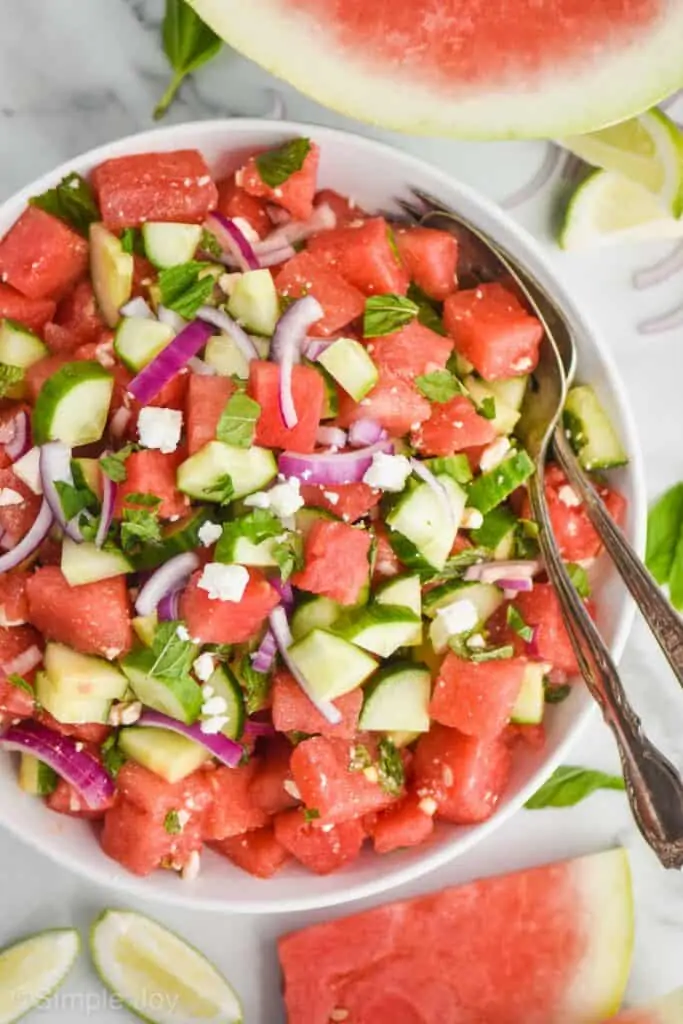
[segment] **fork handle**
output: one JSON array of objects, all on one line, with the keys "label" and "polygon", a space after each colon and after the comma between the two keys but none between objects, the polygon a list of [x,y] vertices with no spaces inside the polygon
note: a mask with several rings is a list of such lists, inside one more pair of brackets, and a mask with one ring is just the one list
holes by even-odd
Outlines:
[{"label": "fork handle", "polygon": [[609,514],[599,495],[582,469],[562,429],[558,427],[554,435],[553,443],[558,462],[572,485],[580,496],[588,514],[616,568],[624,581],[669,663],[679,683],[683,688],[683,623]]},{"label": "fork handle", "polygon": [[538,472],[529,480],[529,493],[534,517],[539,524],[539,541],[549,577],[556,590],[566,627],[583,676],[590,692],[601,708],[605,721],[614,734],[620,757],[628,797],[634,817],[642,834],[665,867],[680,868],[683,864],[683,784],[674,766],[645,736],[639,719],[629,703],[611,656],[569,578],[552,533],[543,486],[543,474]]}]

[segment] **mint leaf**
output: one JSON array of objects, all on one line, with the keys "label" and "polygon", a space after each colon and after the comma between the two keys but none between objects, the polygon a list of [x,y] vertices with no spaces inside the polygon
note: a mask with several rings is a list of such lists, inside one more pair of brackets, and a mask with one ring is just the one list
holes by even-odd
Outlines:
[{"label": "mint leaf", "polygon": [[568,563],[566,566],[567,571],[573,585],[582,599],[588,598],[591,594],[591,590],[586,571],[582,566],[576,563]]},{"label": "mint leaf", "polygon": [[180,85],[185,77],[212,59],[221,49],[222,41],[199,17],[184,0],[166,0],[166,10],[162,28],[162,34],[164,50],[174,73],[169,86],[154,111],[154,119],[158,120],[164,116],[174,99]]},{"label": "mint leaf", "polygon": [[392,795],[400,795],[405,782],[405,774],[403,761],[399,752],[391,740],[382,737],[378,745],[378,757],[377,766],[380,786],[386,792]]},{"label": "mint leaf", "polygon": [[387,294],[371,296],[366,299],[363,323],[363,332],[365,338],[379,337],[394,333],[413,321],[418,315],[418,306],[412,301],[406,297],[389,293]]},{"label": "mint leaf", "polygon": [[563,702],[569,695],[572,687],[568,684],[550,684],[548,680],[544,680],[544,698],[546,703],[551,704],[557,704]]},{"label": "mint leaf", "polygon": [[21,676],[15,673],[11,673],[7,678],[7,682],[11,685],[23,691],[33,698],[34,696],[34,691],[30,684]]},{"label": "mint leaf", "polygon": [[194,319],[199,309],[208,302],[213,292],[215,283],[213,276],[207,275],[193,285],[182,295],[173,301],[169,307],[184,319],[190,321]]},{"label": "mint leaf", "polygon": [[121,525],[121,544],[124,551],[129,552],[141,544],[153,544],[160,543],[162,539],[157,511],[148,511],[144,509],[135,509],[123,508],[123,521]]},{"label": "mint leaf", "polygon": [[255,544],[259,544],[263,541],[283,534],[283,525],[269,510],[256,509],[248,514],[223,524],[223,533],[217,544],[215,555],[216,561],[232,562],[234,547],[237,540],[244,538]]},{"label": "mint leaf", "polygon": [[442,336],[446,336],[447,332],[444,326],[436,303],[432,300],[415,284],[411,283],[408,289],[407,296],[418,308],[417,319],[421,324]]},{"label": "mint leaf", "polygon": [[24,379],[25,373],[23,368],[7,364],[0,363],[0,398],[4,398],[12,388],[15,385]]},{"label": "mint leaf", "polygon": [[180,822],[178,811],[173,809],[166,814],[164,821],[164,828],[167,833],[173,835],[182,834],[183,828]]},{"label": "mint leaf", "polygon": [[206,270],[207,265],[198,261],[191,261],[161,271],[158,280],[161,304],[177,313],[186,320],[192,320],[200,307],[204,305],[213,292],[215,281],[210,273],[200,279],[200,274]]},{"label": "mint leaf", "polygon": [[668,582],[672,569],[677,546],[683,529],[683,483],[678,483],[663,494],[651,508],[648,515],[646,556],[645,561],[647,568],[660,585]]},{"label": "mint leaf", "polygon": [[496,416],[496,407],[495,398],[492,396],[487,396],[477,405],[477,411],[479,415],[488,420],[493,420]]},{"label": "mint leaf", "polygon": [[220,259],[223,255],[223,248],[215,235],[211,231],[204,229],[202,233],[198,249],[199,253],[204,253],[216,259]]},{"label": "mint leaf", "polygon": [[145,255],[145,251],[141,232],[136,228],[125,228],[120,235],[120,241],[123,252],[131,254]]},{"label": "mint leaf", "polygon": [[270,674],[257,672],[253,667],[249,654],[245,654],[236,667],[236,674],[244,692],[247,715],[251,715],[261,710],[267,705],[271,687],[271,679]]},{"label": "mint leaf", "polygon": [[513,604],[507,606],[506,618],[507,624],[512,628],[515,633],[528,643],[533,639],[533,628],[527,624]]},{"label": "mint leaf", "polygon": [[180,679],[188,675],[197,652],[196,645],[190,640],[184,640],[178,633],[178,628],[183,626],[182,622],[172,621],[159,624],[156,629],[152,645],[152,651],[155,656],[155,660],[150,670],[149,675],[171,679]]},{"label": "mint leaf", "polygon": [[127,759],[118,746],[118,733],[112,733],[104,742],[101,747],[102,762],[105,769],[112,778],[116,779],[121,768]]},{"label": "mint leaf", "polygon": [[623,777],[606,774],[602,772],[576,766],[560,766],[553,774],[525,804],[528,809],[540,809],[548,807],[567,807],[576,805],[596,791],[602,789],[625,790]]},{"label": "mint leaf", "polygon": [[125,495],[125,499],[126,503],[153,508],[161,504],[161,499],[157,496],[151,493],[131,492]]},{"label": "mint leaf", "polygon": [[502,646],[485,649],[469,649],[469,660],[475,663],[482,663],[495,660],[505,660],[514,657],[514,649],[512,645],[502,645]]},{"label": "mint leaf", "polygon": [[356,743],[351,748],[348,767],[350,771],[361,771],[372,766],[372,758],[368,749],[364,744]]},{"label": "mint leaf", "polygon": [[444,404],[456,396],[465,393],[465,389],[457,378],[447,370],[438,370],[431,373],[415,377],[415,383],[420,393],[429,400],[440,404]]},{"label": "mint leaf", "polygon": [[61,220],[81,234],[87,236],[90,224],[100,219],[100,213],[88,182],[78,174],[74,172],[65,177],[58,185],[39,196],[33,197],[29,200],[29,205],[37,207]]},{"label": "mint leaf", "polygon": [[230,475],[226,473],[216,479],[215,483],[204,489],[203,494],[207,501],[215,502],[221,505],[227,504],[231,501],[234,494],[234,487],[232,479]]},{"label": "mint leaf", "polygon": [[309,138],[295,138],[274,149],[261,153],[256,158],[256,165],[262,181],[271,188],[275,188],[281,185],[289,179],[291,175],[301,170],[311,149],[311,144]]},{"label": "mint leaf", "polygon": [[301,538],[293,534],[290,534],[273,548],[273,555],[280,570],[282,581],[287,581],[294,572],[302,568],[304,564],[302,545]]},{"label": "mint leaf", "polygon": [[118,483],[125,482],[127,475],[125,465],[127,459],[138,447],[133,444],[128,444],[117,452],[101,456],[99,462],[100,468],[113,482]]},{"label": "mint leaf", "polygon": [[305,808],[303,812],[304,820],[308,823],[321,817],[320,811],[314,808]]},{"label": "mint leaf", "polygon": [[65,518],[69,521],[80,515],[84,511],[89,511],[95,513],[99,511],[100,504],[96,495],[87,484],[81,467],[77,461],[71,460],[71,468],[73,483],[62,481],[55,481],[55,488],[58,494]]},{"label": "mint leaf", "polygon": [[256,425],[261,413],[261,405],[244,393],[237,393],[230,397],[222,413],[218,424],[216,436],[218,440],[234,447],[249,448],[253,443]]}]

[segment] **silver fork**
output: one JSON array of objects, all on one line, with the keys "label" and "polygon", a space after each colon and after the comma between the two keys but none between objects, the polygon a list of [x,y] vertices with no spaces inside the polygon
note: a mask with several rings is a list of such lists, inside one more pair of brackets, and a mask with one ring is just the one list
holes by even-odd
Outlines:
[{"label": "silver fork", "polygon": [[469,221],[445,208],[434,197],[415,191],[420,206],[400,200],[400,206],[413,221],[456,232],[460,240],[466,232],[473,281],[501,276],[501,270],[512,277],[545,331],[538,367],[534,375],[537,391],[528,391],[516,433],[535,462],[536,471],[528,483],[532,511],[539,525],[539,542],[550,579],[557,593],[566,626],[584,679],[616,739],[631,808],[641,833],[665,867],[683,867],[683,783],[673,765],[645,736],[640,721],[627,699],[614,662],[568,576],[552,532],[543,485],[545,459],[552,440],[564,441],[560,420],[567,389],[564,364],[554,334],[563,333],[570,379],[574,371],[573,343],[561,313],[550,296],[512,256]]}]

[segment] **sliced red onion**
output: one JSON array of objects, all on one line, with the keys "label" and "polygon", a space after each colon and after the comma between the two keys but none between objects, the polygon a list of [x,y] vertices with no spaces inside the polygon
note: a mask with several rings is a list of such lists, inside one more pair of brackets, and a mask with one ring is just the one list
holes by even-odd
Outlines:
[{"label": "sliced red onion", "polygon": [[346,432],[340,428],[332,426],[321,425],[318,429],[316,437],[317,443],[322,446],[333,446],[339,449],[346,447],[347,437]]},{"label": "sliced red onion", "polygon": [[445,488],[430,471],[423,462],[416,458],[411,458],[410,463],[413,471],[432,491],[438,499],[442,507],[446,512],[450,525],[457,529],[457,524],[455,516],[455,512],[448,493]]},{"label": "sliced red onion", "polygon": [[119,312],[124,317],[131,317],[149,319],[155,319],[154,313],[146,301],[142,297],[138,296],[130,301],[120,308]]},{"label": "sliced red onion", "polygon": [[91,809],[97,810],[107,806],[114,795],[116,785],[92,752],[72,738],[64,736],[36,722],[28,721],[10,728],[0,739],[0,745],[6,749],[30,754],[46,764],[73,787]]},{"label": "sliced red onion", "polygon": [[149,404],[159,393],[168,382],[174,378],[187,363],[189,359],[196,355],[206,344],[212,333],[210,326],[201,320],[194,320],[183,329],[133,380],[129,386],[129,392],[143,405]]},{"label": "sliced red onion", "polygon": [[186,325],[186,322],[182,316],[173,310],[169,309],[163,305],[159,305],[157,311],[158,320],[170,328],[177,334],[181,332]]},{"label": "sliced red onion", "polygon": [[77,543],[82,543],[83,537],[78,522],[78,516],[71,520],[67,520],[64,513],[56,484],[61,482],[73,486],[74,482],[71,467],[72,450],[61,441],[52,441],[41,446],[40,453],[40,472],[43,492],[48,502],[55,520],[69,537]]},{"label": "sliced red onion", "polygon": [[20,458],[30,448],[31,436],[29,419],[25,410],[19,410],[15,416],[5,425],[7,429],[7,437],[3,433],[2,443],[7,457],[13,462]]},{"label": "sliced red onion", "polygon": [[303,345],[303,351],[307,359],[313,361],[317,361],[319,357],[338,339],[307,338]]},{"label": "sliced red onion", "polygon": [[139,616],[147,616],[153,614],[163,597],[170,592],[178,589],[199,565],[199,557],[193,552],[185,552],[172,558],[155,571],[142,587],[135,602],[135,608]]},{"label": "sliced red onion", "polygon": [[157,615],[160,622],[176,621],[180,619],[180,597],[183,588],[180,587],[169,592],[162,597],[157,607]]},{"label": "sliced red onion", "polygon": [[350,446],[359,448],[373,445],[387,437],[386,432],[378,422],[370,418],[363,418],[354,422],[349,429],[348,436],[348,442]]},{"label": "sliced red onion", "polygon": [[292,376],[293,366],[300,361],[303,343],[309,327],[324,316],[324,311],[321,305],[311,294],[295,301],[278,320],[270,349],[270,358],[280,366],[279,384],[279,403],[281,415],[286,427],[291,429],[297,426],[298,418],[292,392]]},{"label": "sliced red onion", "polygon": [[32,645],[17,656],[9,661],[2,663],[2,668],[7,675],[18,674],[16,675],[25,676],[38,666],[42,662],[43,656],[41,650],[36,645]]},{"label": "sliced red onion", "polygon": [[530,579],[541,570],[541,563],[536,560],[509,560],[507,561],[483,562],[469,567],[464,574],[464,579],[468,581],[476,581],[493,584],[498,583],[502,586],[501,581],[508,581],[523,579]]},{"label": "sliced red onion", "polygon": [[310,237],[311,235],[335,228],[337,223],[337,216],[328,204],[322,203],[314,209],[312,216],[307,221],[300,221],[290,220],[278,228],[254,247],[257,256],[281,246],[283,242],[293,245]]},{"label": "sliced red onion", "polygon": [[306,680],[290,657],[288,651],[293,639],[290,630],[286,614],[282,607],[276,607],[271,613],[269,619],[271,629],[275,637],[280,655],[288,669],[310,701],[329,723],[333,725],[339,724],[342,718],[341,714],[332,702],[320,700],[311,690]]},{"label": "sliced red onion", "polygon": [[339,453],[314,453],[309,455],[292,452],[283,452],[278,459],[279,470],[287,477],[296,477],[307,483],[327,484],[331,485],[358,482],[362,480],[364,475],[371,465],[375,454],[379,452],[393,454],[394,448],[392,441],[384,440],[372,446],[354,451],[346,451]]},{"label": "sliced red onion", "polygon": [[206,748],[209,753],[227,766],[233,768],[238,766],[244,754],[244,750],[242,746],[222,733],[210,734],[202,732],[200,723],[188,725],[167,716],[159,712],[145,711],[136,724],[142,727],[166,729],[183,735]]},{"label": "sliced red onion", "polygon": [[260,268],[268,268],[283,263],[292,258],[296,255],[296,251],[293,246],[289,245],[288,243],[284,243],[276,249],[269,250],[257,256]]},{"label": "sliced red onion", "polygon": [[237,345],[245,359],[249,362],[254,359],[259,359],[259,354],[254,344],[247,333],[224,311],[208,306],[203,306],[198,310],[197,318],[213,326],[231,338]]},{"label": "sliced red onion", "polygon": [[132,417],[132,411],[122,406],[112,415],[110,423],[111,434],[116,438],[121,438],[124,434]]},{"label": "sliced red onion", "polygon": [[497,585],[502,588],[507,592],[514,594],[518,592],[529,592],[533,590],[533,580],[529,577],[520,577],[516,578],[506,578],[497,580]]},{"label": "sliced red onion", "polygon": [[215,235],[222,247],[228,251],[235,259],[237,263],[243,271],[255,270],[261,267],[252,245],[238,226],[233,220],[214,210],[207,219],[207,228]]},{"label": "sliced red onion", "polygon": [[294,603],[294,592],[291,583],[274,577],[270,582],[272,587],[276,590],[280,597],[282,606],[288,611],[292,610]]},{"label": "sliced red onion", "polygon": [[257,650],[250,655],[254,670],[260,673],[267,673],[272,669],[277,652],[277,643],[271,630],[268,630],[264,636]]},{"label": "sliced red onion", "polygon": [[110,528],[113,517],[117,493],[117,486],[115,482],[109,478],[106,474],[102,473],[103,489],[102,503],[98,528],[96,533],[95,542],[97,547],[102,547]]},{"label": "sliced red onion", "polygon": [[208,364],[198,357],[192,357],[188,362],[188,368],[197,375],[202,376],[213,376],[217,374],[216,369]]},{"label": "sliced red onion", "polygon": [[255,739],[261,737],[275,737],[276,731],[272,723],[248,719],[245,725],[244,733],[246,737],[250,737]]}]

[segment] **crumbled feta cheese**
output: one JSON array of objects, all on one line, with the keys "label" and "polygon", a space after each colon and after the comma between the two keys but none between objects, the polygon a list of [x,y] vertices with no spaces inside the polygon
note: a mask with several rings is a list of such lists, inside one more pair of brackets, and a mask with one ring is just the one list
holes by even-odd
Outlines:
[{"label": "crumbled feta cheese", "polygon": [[0,507],[13,506],[21,504],[24,502],[23,496],[17,491],[11,488],[2,488],[0,491]]},{"label": "crumbled feta cheese", "polygon": [[210,698],[203,703],[201,710],[203,715],[209,718],[225,715],[228,710],[228,706],[224,697],[217,695]]},{"label": "crumbled feta cheese", "polygon": [[207,684],[206,684],[201,687],[201,694],[204,699],[208,699],[214,695],[215,691],[213,687]]},{"label": "crumbled feta cheese", "polygon": [[188,810],[180,809],[177,813],[177,820],[181,830],[184,829],[185,825],[188,824],[191,818],[191,814]]},{"label": "crumbled feta cheese", "polygon": [[198,532],[198,537],[204,547],[209,547],[218,541],[222,534],[222,525],[208,521],[203,523]]},{"label": "crumbled feta cheese", "polygon": [[242,275],[241,273],[224,273],[219,277],[218,282],[219,287],[226,295],[231,296],[237,282],[241,279]]},{"label": "crumbled feta cheese", "polygon": [[474,629],[479,621],[476,607],[470,600],[463,599],[454,602],[438,610],[437,615],[446,628],[449,635],[464,633]]},{"label": "crumbled feta cheese", "polygon": [[190,636],[189,632],[186,627],[182,623],[176,629],[176,634],[179,639],[186,642],[190,640]]},{"label": "crumbled feta cheese", "polygon": [[250,495],[249,495],[244,498],[244,504],[247,506],[262,509],[270,509],[270,498],[268,492],[256,492]]},{"label": "crumbled feta cheese", "polygon": [[[193,666],[194,673],[200,681],[205,682],[210,678],[213,673],[215,668],[215,664],[213,656],[208,652],[204,652],[194,661]],[[206,686],[202,688],[202,694],[206,699],[210,699],[213,695],[213,688]],[[205,690],[210,692],[204,693]]]},{"label": "crumbled feta cheese", "polygon": [[481,634],[475,634],[468,638],[466,642],[466,646],[471,649],[481,649],[486,646],[486,642],[484,638]]},{"label": "crumbled feta cheese", "polygon": [[199,587],[207,592],[210,599],[234,602],[240,602],[249,581],[249,571],[242,565],[225,564],[214,562],[210,562],[205,565],[198,583]]},{"label": "crumbled feta cheese", "polygon": [[379,783],[379,776],[377,768],[374,766],[369,766],[363,769],[363,774],[367,780],[372,783]]},{"label": "crumbled feta cheese", "polygon": [[224,729],[228,722],[228,716],[216,716],[204,719],[200,723],[200,731],[206,735],[217,735]]},{"label": "crumbled feta cheese", "polygon": [[560,501],[568,507],[577,507],[581,505],[581,501],[580,499],[574,490],[570,485],[563,485],[558,492],[558,497]]},{"label": "crumbled feta cheese", "polygon": [[145,448],[156,449],[166,454],[174,452],[177,448],[181,437],[183,416],[180,410],[151,407],[145,407],[140,412],[138,418],[138,434],[140,442]]},{"label": "crumbled feta cheese", "polygon": [[142,703],[139,701],[133,701],[124,705],[120,711],[120,724],[123,726],[127,726],[135,724],[140,718],[142,714]]},{"label": "crumbled feta cheese", "polygon": [[433,817],[436,813],[439,807],[433,797],[427,796],[421,799],[418,804],[420,811],[429,817]]},{"label": "crumbled feta cheese", "polygon": [[289,779],[285,779],[283,783],[283,789],[287,792],[289,796],[296,800],[301,800],[301,794],[298,787],[294,781]]},{"label": "crumbled feta cheese", "polygon": [[329,1019],[332,1024],[343,1024],[343,1022],[347,1021],[351,1012],[343,1008],[333,1008],[330,1012]]},{"label": "crumbled feta cheese", "polygon": [[483,514],[478,509],[472,508],[465,508],[461,523],[462,527],[466,529],[478,529],[482,526],[484,519]]},{"label": "crumbled feta cheese", "polygon": [[376,452],[373,457],[372,463],[363,476],[363,482],[370,486],[384,491],[399,492],[403,489],[412,470],[409,459],[402,455],[391,455],[381,452]]},{"label": "crumbled feta cheese", "polygon": [[532,369],[533,365],[533,359],[530,357],[523,357],[512,363],[512,370],[516,373],[525,373]]},{"label": "crumbled feta cheese", "polygon": [[508,437],[499,437],[485,448],[481,455],[479,464],[483,473],[493,469],[501,463],[507,454],[511,447]]},{"label": "crumbled feta cheese", "polygon": [[277,484],[268,491],[270,510],[279,518],[285,518],[293,515],[302,508],[305,503],[300,493],[300,481],[293,477],[282,483]]},{"label": "crumbled feta cheese", "polygon": [[79,753],[84,749],[84,743],[79,741],[74,744],[75,751]]},{"label": "crumbled feta cheese", "polygon": [[244,169],[240,169],[234,174],[235,183],[239,188],[243,187],[244,181]]},{"label": "crumbled feta cheese", "polygon": [[40,472],[40,448],[37,446],[32,448],[27,452],[12,465],[12,469],[15,475],[30,488],[33,493],[39,495],[43,493],[42,482]]},{"label": "crumbled feta cheese", "polygon": [[329,491],[323,491],[323,497],[333,505],[337,505],[340,499],[340,495],[338,493]]},{"label": "crumbled feta cheese", "polygon": [[203,187],[211,183],[211,177],[208,175],[203,175],[197,179],[197,186]]},{"label": "crumbled feta cheese", "polygon": [[201,864],[199,852],[195,850],[190,855],[187,862],[181,870],[180,874],[183,881],[193,881],[199,876]]}]

